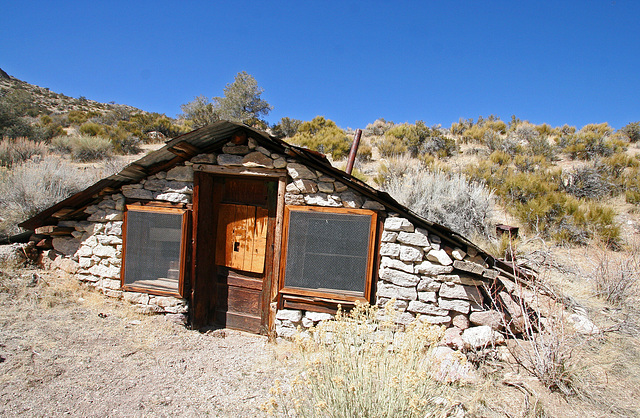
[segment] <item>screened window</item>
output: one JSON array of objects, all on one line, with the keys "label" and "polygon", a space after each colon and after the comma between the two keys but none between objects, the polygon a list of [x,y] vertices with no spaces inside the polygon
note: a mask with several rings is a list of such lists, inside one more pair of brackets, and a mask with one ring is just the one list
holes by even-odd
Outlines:
[{"label": "screened window", "polygon": [[322,297],[327,296],[344,300],[368,299],[373,261],[373,245],[375,233],[375,213],[367,210],[291,206],[285,208],[285,243],[283,293]]},{"label": "screened window", "polygon": [[122,278],[122,286],[125,290],[129,290],[164,295],[182,296],[185,265],[187,221],[187,211],[179,209],[150,207],[146,206],[128,206],[125,218],[125,226]]}]

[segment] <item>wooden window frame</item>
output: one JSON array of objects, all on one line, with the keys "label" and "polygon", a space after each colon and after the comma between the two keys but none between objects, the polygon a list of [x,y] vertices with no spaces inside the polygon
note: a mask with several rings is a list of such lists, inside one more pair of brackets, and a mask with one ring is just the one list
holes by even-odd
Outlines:
[{"label": "wooden window frame", "polygon": [[[327,207],[286,205],[284,212],[282,247],[280,262],[279,287],[279,292],[286,300],[288,295],[292,300],[301,297],[312,303],[329,304],[334,305],[344,302],[351,304],[357,301],[369,302],[371,298],[372,285],[375,260],[377,229],[377,215],[375,211],[364,209],[340,208]],[[319,212],[337,214],[347,214],[364,215],[370,217],[370,227],[364,288],[364,293],[335,289],[335,291],[323,291],[311,290],[307,288],[291,287],[286,287],[286,268],[288,249],[290,218],[291,211],[310,212]]]},{"label": "wooden window frame", "polygon": [[[185,280],[187,269],[187,250],[189,246],[188,240],[190,231],[189,227],[191,211],[185,208],[174,208],[159,206],[130,204],[126,206],[124,216],[122,236],[123,241],[122,246],[121,277],[121,288],[125,291],[129,291],[161,296],[171,296],[184,298],[185,293]],[[172,292],[138,287],[134,285],[125,284],[127,241],[127,237],[128,215],[129,211],[140,212],[163,213],[178,214],[182,216],[181,228],[180,259],[178,286],[178,292]]]}]

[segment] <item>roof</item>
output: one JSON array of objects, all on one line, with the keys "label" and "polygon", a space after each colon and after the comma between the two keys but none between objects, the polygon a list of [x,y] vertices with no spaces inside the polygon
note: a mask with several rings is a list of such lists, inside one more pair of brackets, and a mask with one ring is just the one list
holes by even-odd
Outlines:
[{"label": "roof", "polygon": [[[376,189],[349,174],[332,166],[328,160],[320,153],[289,144],[264,132],[240,123],[220,121],[182,135],[170,140],[161,148],[128,165],[119,172],[101,180],[87,188],[69,197],[18,225],[23,228],[33,230],[41,226],[57,224],[59,220],[75,220],[87,218],[84,211],[86,207],[97,202],[104,195],[116,192],[124,185],[138,182],[148,176],[167,169],[186,161],[199,154],[215,152],[228,142],[234,134],[242,131],[262,145],[294,158],[300,163],[332,177],[368,198],[379,202],[392,212],[396,212],[407,218],[415,225],[444,237],[454,245],[473,247],[481,253],[486,253],[462,236],[444,226],[428,221],[399,203],[387,193]],[[488,255],[486,260],[492,265],[499,262]]]}]

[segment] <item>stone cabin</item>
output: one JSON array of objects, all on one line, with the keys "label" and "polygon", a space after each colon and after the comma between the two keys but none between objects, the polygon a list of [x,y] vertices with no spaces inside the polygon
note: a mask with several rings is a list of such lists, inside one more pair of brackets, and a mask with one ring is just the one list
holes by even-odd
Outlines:
[{"label": "stone cabin", "polygon": [[506,319],[518,318],[518,299],[511,295],[517,281],[511,266],[488,255],[463,237],[446,228],[422,219],[388,195],[333,167],[322,154],[295,146],[242,124],[221,121],[170,140],[163,146],[113,175],[60,202],[20,224],[36,233],[31,238],[42,251],[43,263],[63,270],[107,295],[134,303],[141,312],[163,314],[194,327],[219,326],[272,335],[291,336],[297,327],[307,327],[331,317],[340,305],[347,309],[358,301],[381,305],[395,298],[399,324],[408,324],[419,315],[422,321],[454,327],[461,332],[475,325],[485,325],[495,319],[495,300],[502,300]]}]

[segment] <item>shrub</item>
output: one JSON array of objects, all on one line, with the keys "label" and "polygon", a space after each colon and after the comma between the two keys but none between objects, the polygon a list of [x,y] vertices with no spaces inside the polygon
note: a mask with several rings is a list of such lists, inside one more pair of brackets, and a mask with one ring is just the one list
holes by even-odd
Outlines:
[{"label": "shrub", "polygon": [[79,131],[83,134],[89,136],[96,136],[103,135],[105,134],[105,130],[103,126],[97,123],[91,122],[87,122],[83,124],[80,127]]},{"label": "shrub", "polygon": [[564,151],[573,159],[591,160],[597,157],[609,157],[616,153],[626,150],[626,143],[619,138],[614,138],[611,134],[614,130],[606,123],[602,124],[591,124],[584,127],[577,133],[568,138]]},{"label": "shrub", "polygon": [[396,157],[405,154],[408,150],[406,145],[402,141],[402,140],[395,137],[390,137],[384,136],[375,141],[375,145],[376,145],[379,151],[381,156],[386,157]]},{"label": "shrub", "polygon": [[78,110],[73,110],[68,112],[67,117],[69,123],[71,124],[80,125],[84,123],[89,119],[91,115],[87,112],[82,111]]},{"label": "shrub", "polygon": [[628,137],[629,142],[636,143],[640,141],[640,121],[638,122],[633,122],[626,125],[620,129],[620,133],[621,132]]},{"label": "shrub", "polygon": [[71,137],[70,140],[71,155],[74,160],[84,162],[104,159],[110,156],[113,149],[113,146],[108,139],[98,136],[94,137],[80,135]]},{"label": "shrub", "polygon": [[482,138],[482,142],[488,147],[491,152],[497,151],[501,151],[513,156],[522,151],[522,148],[518,141],[516,137],[512,135],[503,136],[496,132],[490,130],[486,130]]},{"label": "shrub", "polygon": [[387,122],[384,118],[380,118],[375,120],[372,124],[368,124],[365,129],[364,132],[369,135],[373,135],[380,136],[384,135],[387,131],[395,125],[392,121]]},{"label": "shrub", "polygon": [[5,138],[0,141],[0,167],[12,167],[13,165],[21,163],[36,155],[43,156],[47,154],[47,148],[43,143],[30,140],[26,138]]},{"label": "shrub", "polygon": [[595,266],[590,276],[594,286],[595,294],[610,303],[616,305],[621,305],[625,303],[629,297],[637,293],[638,289],[637,287],[640,282],[640,250],[636,243],[627,254],[618,256],[611,254],[603,247],[595,259]]},{"label": "shrub", "polygon": [[262,406],[266,411],[273,414],[280,412],[285,416],[310,417],[420,417],[441,415],[447,405],[440,401],[449,391],[446,385],[435,380],[435,367],[431,365],[431,352],[444,336],[444,327],[431,325],[415,320],[402,335],[398,335],[398,328],[393,322],[395,315],[389,303],[385,311],[366,305],[357,305],[348,315],[339,311],[334,321],[325,321],[316,328],[311,329],[312,338],[299,337],[294,341],[302,358],[302,369],[295,374],[290,389],[285,392],[277,380],[271,391],[273,397]]},{"label": "shrub", "polygon": [[584,167],[578,169],[573,172],[565,176],[563,183],[563,187],[566,192],[578,198],[583,198],[598,199],[610,195],[613,190],[614,185],[608,181],[606,177],[602,175],[600,171],[594,167]]},{"label": "shrub", "polygon": [[345,131],[338,127],[333,121],[326,119],[322,116],[317,116],[311,121],[303,122],[298,129],[298,132],[291,138],[291,142],[310,149],[325,153],[330,153],[334,159],[339,159],[345,157],[348,153],[351,146],[351,142],[346,135]]},{"label": "shrub", "polygon": [[492,162],[499,165],[509,165],[512,159],[511,155],[503,151],[497,150],[495,150],[490,154],[489,159]]},{"label": "shrub", "polygon": [[408,152],[415,158],[422,153],[427,153],[444,157],[452,155],[456,148],[455,140],[444,135],[439,126],[427,127],[423,121],[416,121],[415,125],[406,124],[394,125],[385,132],[384,139],[380,141],[379,149],[381,149],[381,154],[387,156]]},{"label": "shrub", "polygon": [[303,121],[287,117],[283,117],[278,123],[272,127],[273,135],[279,138],[292,137],[297,133],[299,128]]},{"label": "shrub", "polygon": [[457,173],[447,173],[440,171],[431,172],[420,164],[411,164],[406,162],[406,157],[389,161],[383,179],[376,179],[382,182],[382,189],[386,191],[401,203],[428,220],[443,225],[464,236],[470,236],[477,233],[486,236],[491,235],[490,217],[493,210],[494,202],[493,193],[482,183],[470,181],[461,174]]},{"label": "shrub", "polygon": [[82,190],[97,179],[91,172],[81,171],[59,159],[52,156],[48,156],[42,159],[32,160],[15,166],[12,170],[6,172],[0,176],[0,204],[3,208],[0,221],[0,234],[13,234],[18,233],[19,229],[16,225],[27,218],[76,192]]}]

